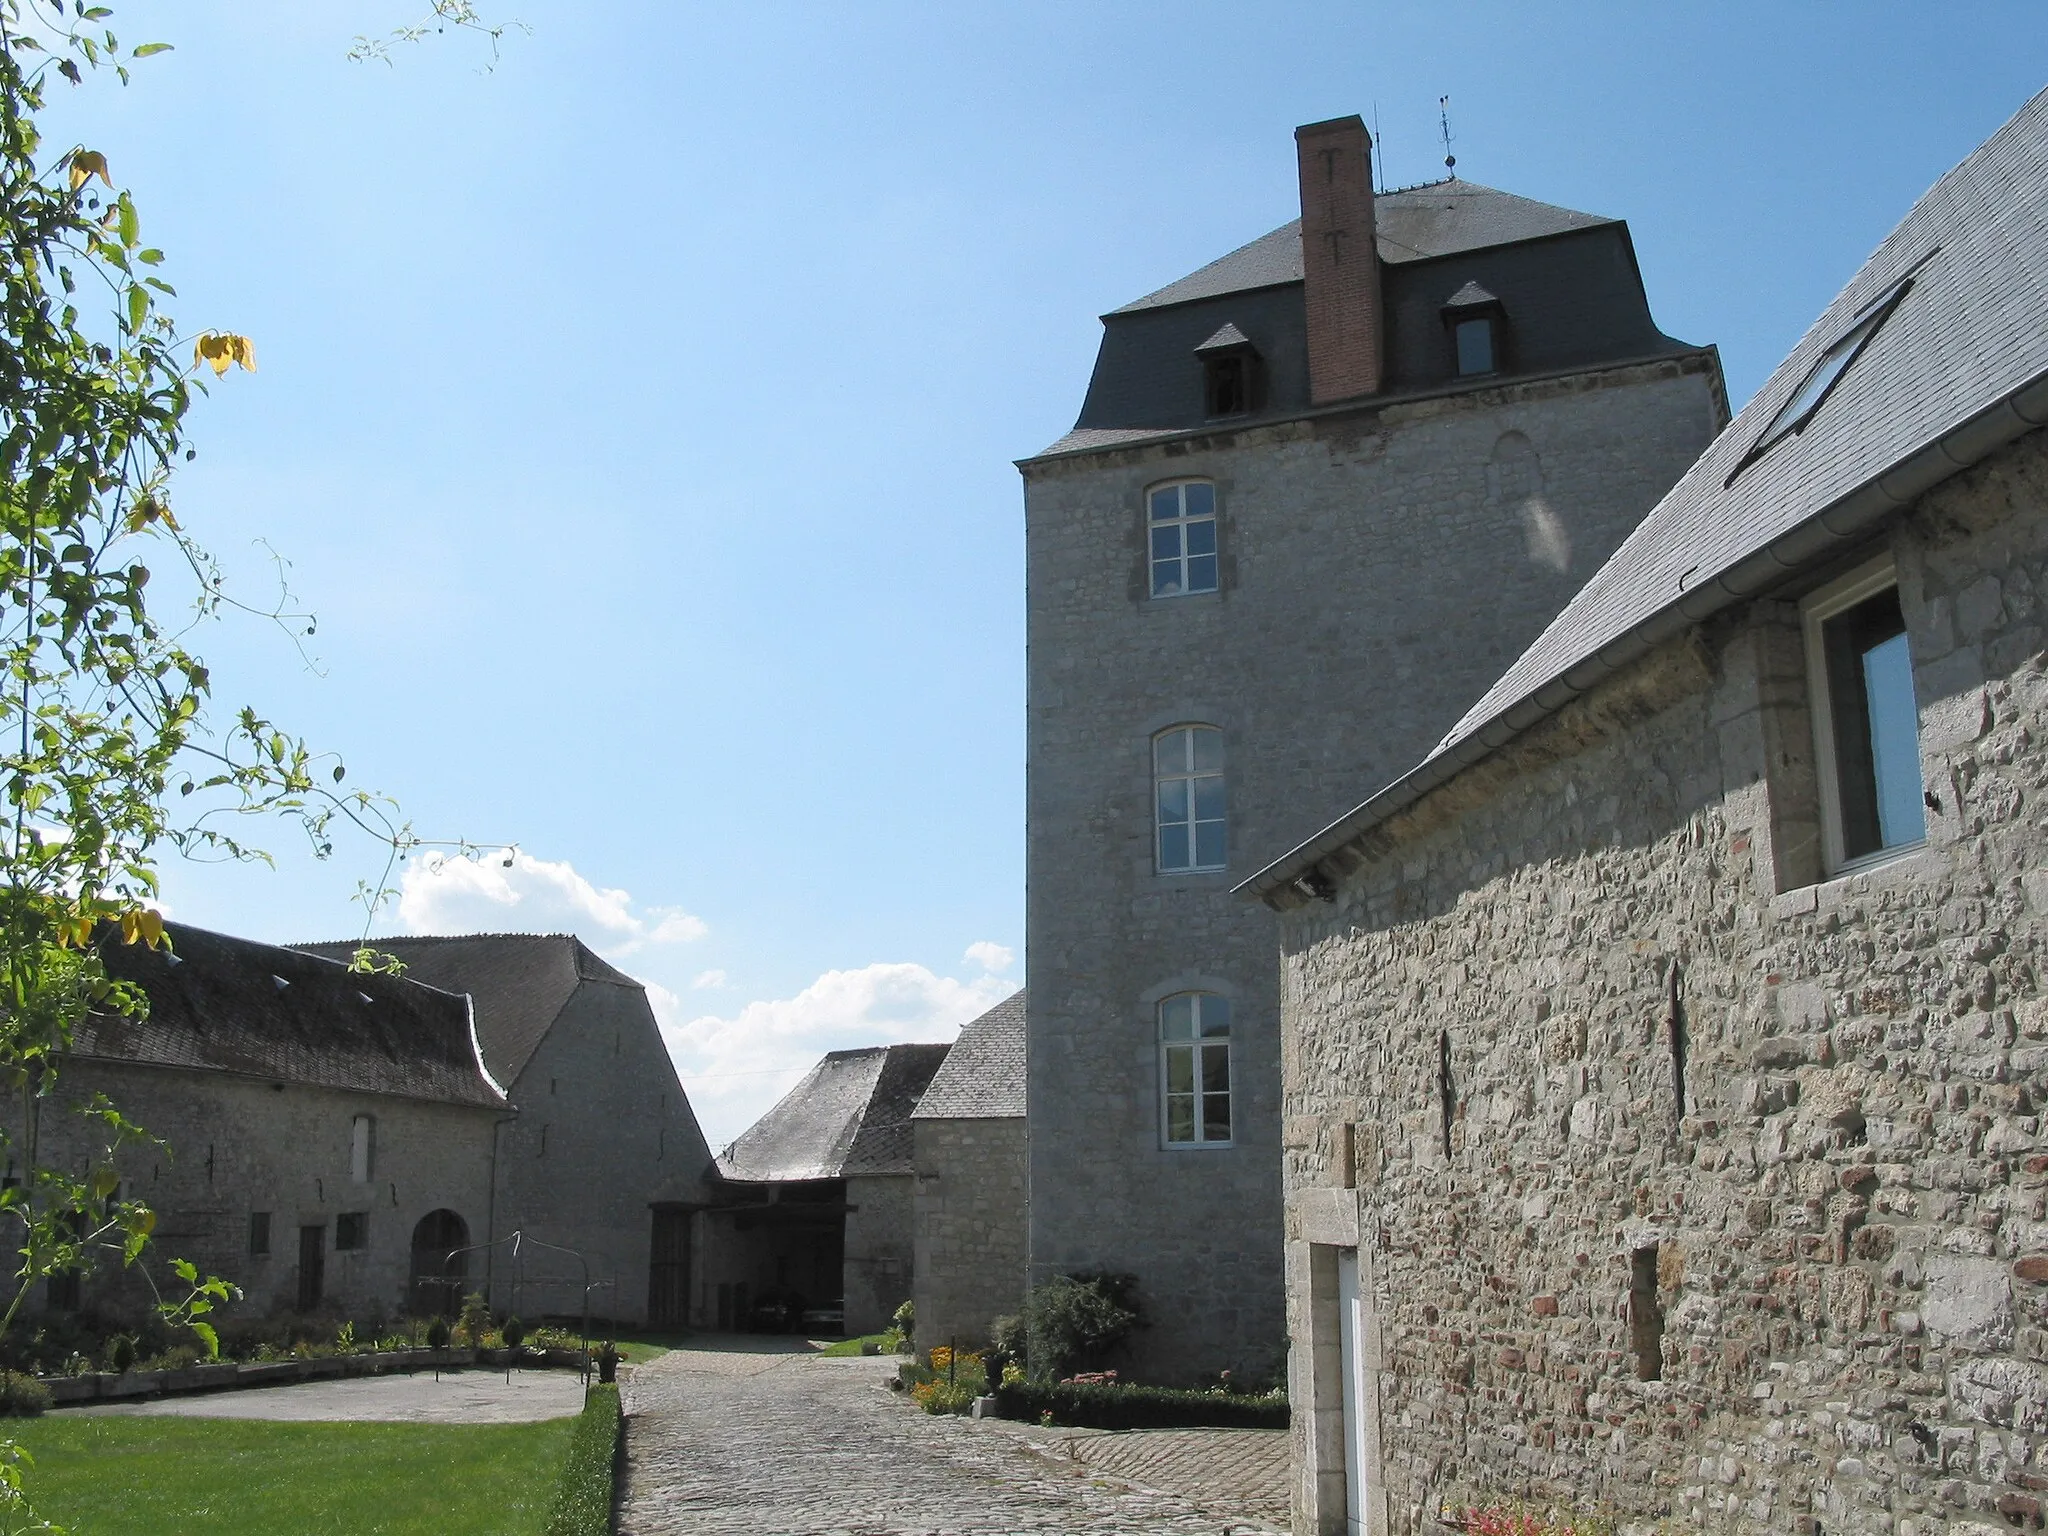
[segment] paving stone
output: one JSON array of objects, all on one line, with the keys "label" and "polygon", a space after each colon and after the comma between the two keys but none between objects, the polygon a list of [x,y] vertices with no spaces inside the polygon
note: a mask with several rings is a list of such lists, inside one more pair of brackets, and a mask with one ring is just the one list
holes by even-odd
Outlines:
[{"label": "paving stone", "polygon": [[1228,1508],[1235,1476],[1258,1481],[1247,1502],[1271,1510],[1275,1464],[1284,1489],[1284,1436],[1254,1432],[1168,1432],[1070,1437],[1031,1435],[1020,1427],[925,1415],[885,1388],[895,1362],[871,1358],[833,1359],[789,1352],[770,1340],[748,1345],[714,1341],[706,1347],[677,1350],[633,1371],[626,1387],[626,1468],[618,1530],[628,1536],[1024,1536],[1044,1532],[1139,1536],[1254,1536],[1284,1528],[1265,1517]]}]

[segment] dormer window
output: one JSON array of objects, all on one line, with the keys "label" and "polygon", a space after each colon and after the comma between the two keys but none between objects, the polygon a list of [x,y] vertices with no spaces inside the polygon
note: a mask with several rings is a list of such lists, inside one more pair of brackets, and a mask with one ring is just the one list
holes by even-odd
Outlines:
[{"label": "dormer window", "polygon": [[1476,282],[1468,282],[1443,305],[1442,313],[1450,337],[1456,374],[1462,378],[1501,372],[1505,325],[1504,310],[1498,298]]},{"label": "dormer window", "polygon": [[1247,337],[1233,324],[1227,323],[1194,351],[1204,367],[1205,416],[1214,418],[1251,414],[1259,405],[1259,355]]}]

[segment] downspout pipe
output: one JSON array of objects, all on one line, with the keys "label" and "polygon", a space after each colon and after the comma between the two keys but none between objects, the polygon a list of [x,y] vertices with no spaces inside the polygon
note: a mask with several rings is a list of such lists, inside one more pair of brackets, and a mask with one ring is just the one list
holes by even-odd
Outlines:
[{"label": "downspout pipe", "polygon": [[2048,374],[2042,374],[1713,578],[1638,624],[1424,763],[1235,888],[1235,895],[1280,907],[1294,904],[1285,894],[1324,857],[1406,809],[1658,646],[1716,613],[1767,590],[1783,578],[1864,540],[1878,525],[1943,482],[2032,431],[2048,425]]}]

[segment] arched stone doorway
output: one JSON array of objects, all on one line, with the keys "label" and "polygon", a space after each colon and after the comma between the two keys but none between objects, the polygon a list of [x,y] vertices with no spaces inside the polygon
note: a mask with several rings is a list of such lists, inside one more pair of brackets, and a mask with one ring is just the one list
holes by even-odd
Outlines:
[{"label": "arched stone doorway", "polygon": [[466,1274],[467,1254],[456,1254],[452,1260],[447,1257],[451,1251],[469,1245],[468,1227],[459,1214],[445,1208],[429,1212],[416,1224],[411,1241],[411,1282],[409,1290],[409,1309],[419,1315],[453,1317],[460,1311]]}]

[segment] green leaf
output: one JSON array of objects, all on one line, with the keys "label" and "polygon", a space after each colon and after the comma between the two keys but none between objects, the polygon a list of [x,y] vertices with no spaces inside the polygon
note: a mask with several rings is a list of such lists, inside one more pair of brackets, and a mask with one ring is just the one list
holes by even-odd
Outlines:
[{"label": "green leaf", "polygon": [[148,290],[139,284],[129,288],[127,298],[127,307],[130,330],[140,331],[146,321],[150,305]]},{"label": "green leaf", "polygon": [[219,1342],[216,1330],[207,1323],[195,1321],[190,1325],[193,1332],[204,1343],[209,1358],[217,1358],[219,1354]]},{"label": "green leaf", "polygon": [[134,247],[139,240],[139,218],[132,199],[125,193],[118,199],[118,230],[123,246]]},{"label": "green leaf", "polygon": [[158,42],[139,45],[133,52],[132,57],[141,58],[168,51],[172,51],[173,45]]}]

